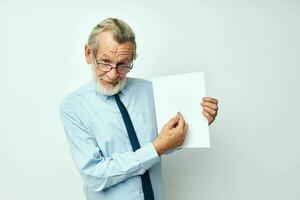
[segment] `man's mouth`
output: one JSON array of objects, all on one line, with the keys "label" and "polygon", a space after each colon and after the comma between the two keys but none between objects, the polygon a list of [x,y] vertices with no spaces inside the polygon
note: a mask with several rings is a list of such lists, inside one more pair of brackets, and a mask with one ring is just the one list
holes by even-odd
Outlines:
[{"label": "man's mouth", "polygon": [[105,85],[110,85],[114,86],[118,84],[119,81],[110,81],[100,78],[101,83]]}]

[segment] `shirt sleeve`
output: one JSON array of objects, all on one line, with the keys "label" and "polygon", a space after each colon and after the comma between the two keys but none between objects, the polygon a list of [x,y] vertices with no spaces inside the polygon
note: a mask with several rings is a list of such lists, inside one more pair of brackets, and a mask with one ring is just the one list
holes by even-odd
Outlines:
[{"label": "shirt sleeve", "polygon": [[76,166],[85,183],[92,189],[95,191],[101,191],[107,188],[134,176],[141,175],[155,164],[160,161],[160,159],[152,143],[147,144],[136,151],[127,151],[129,152],[115,154],[109,157],[103,157],[101,150],[98,146],[95,139],[81,121],[69,107],[61,106],[60,109],[60,117],[64,128],[71,153]]}]

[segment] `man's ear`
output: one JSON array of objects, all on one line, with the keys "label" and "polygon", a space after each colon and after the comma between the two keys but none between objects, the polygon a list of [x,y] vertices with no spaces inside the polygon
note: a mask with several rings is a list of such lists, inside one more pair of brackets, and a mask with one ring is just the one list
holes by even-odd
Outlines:
[{"label": "man's ear", "polygon": [[87,64],[92,64],[91,55],[91,50],[89,45],[87,43],[84,48],[85,53],[85,57]]}]

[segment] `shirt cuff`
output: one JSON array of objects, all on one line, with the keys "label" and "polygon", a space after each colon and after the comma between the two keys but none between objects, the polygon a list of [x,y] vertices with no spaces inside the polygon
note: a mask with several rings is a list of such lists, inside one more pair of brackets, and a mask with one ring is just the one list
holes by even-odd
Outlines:
[{"label": "shirt cuff", "polygon": [[143,169],[146,171],[150,168],[155,164],[160,161],[160,157],[156,151],[152,142],[144,146],[136,151],[135,150],[136,155],[141,162]]}]

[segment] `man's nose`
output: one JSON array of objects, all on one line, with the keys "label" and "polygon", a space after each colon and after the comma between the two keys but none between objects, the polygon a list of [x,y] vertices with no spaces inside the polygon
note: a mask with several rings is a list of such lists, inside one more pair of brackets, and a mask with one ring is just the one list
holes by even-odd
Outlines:
[{"label": "man's nose", "polygon": [[117,79],[119,75],[117,71],[117,68],[112,68],[108,73],[109,78],[112,80],[116,80]]}]

